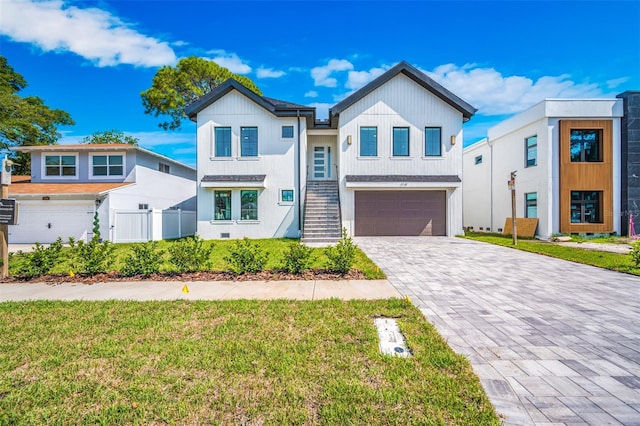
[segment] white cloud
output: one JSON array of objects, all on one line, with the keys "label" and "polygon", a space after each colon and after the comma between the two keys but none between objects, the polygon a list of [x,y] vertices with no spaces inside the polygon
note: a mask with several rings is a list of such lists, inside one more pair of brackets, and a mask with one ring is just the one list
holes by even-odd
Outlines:
[{"label": "white cloud", "polygon": [[337,80],[331,76],[336,72],[353,70],[353,64],[347,60],[341,59],[332,59],[324,66],[316,67],[311,70],[311,75],[316,86],[333,87],[337,87]]},{"label": "white cloud", "polygon": [[256,73],[257,77],[262,79],[265,78],[279,78],[287,74],[283,71],[279,70],[274,70],[270,68],[265,68],[261,67],[259,68],[258,68]]},{"label": "white cloud", "polygon": [[321,120],[324,119],[328,119],[328,111],[333,105],[334,104],[326,103],[311,103],[309,106],[316,108],[316,118]]},{"label": "white cloud", "polygon": [[521,76],[504,76],[493,68],[481,68],[474,65],[467,65],[460,67],[454,64],[447,64],[426,72],[429,76],[478,109],[478,113],[489,115],[509,114],[519,112],[547,98],[570,98],[603,97],[603,92],[596,84],[578,83],[571,80],[568,74],[541,77],[535,81],[527,77]]},{"label": "white cloud", "polygon": [[370,69],[369,71],[349,71],[348,75],[348,79],[345,87],[349,89],[358,89],[362,87],[371,81],[385,72],[389,67],[378,67]]},{"label": "white cloud", "polygon": [[318,97],[318,92],[313,90],[312,90],[305,93],[304,96],[310,98],[314,98]]},{"label": "white cloud", "polygon": [[212,50],[206,53],[214,56],[210,58],[206,58],[215,61],[219,65],[228,69],[232,72],[238,74],[247,74],[251,72],[252,68],[235,53],[230,53],[223,50]]},{"label": "white cloud", "polygon": [[629,82],[629,77],[622,77],[620,78],[608,80],[606,82],[608,88],[611,89],[615,89],[622,84],[627,82],[628,80]]},{"label": "white cloud", "polygon": [[53,51],[72,52],[89,60],[101,67],[123,64],[146,67],[152,67],[175,64],[176,55],[167,42],[140,33],[130,24],[126,23],[108,12],[97,8],[82,8],[66,5],[60,0],[45,1],[23,0],[1,0],[0,32],[15,41],[34,44],[44,51]]}]

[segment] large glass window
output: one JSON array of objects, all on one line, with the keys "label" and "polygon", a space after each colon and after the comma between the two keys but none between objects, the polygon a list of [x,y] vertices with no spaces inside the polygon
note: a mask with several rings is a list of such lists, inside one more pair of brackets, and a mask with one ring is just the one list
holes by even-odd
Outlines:
[{"label": "large glass window", "polygon": [[360,127],[360,156],[377,156],[377,127]]},{"label": "large glass window", "polygon": [[215,127],[215,149],[214,153],[215,157],[231,157],[232,153],[231,134],[231,127]]},{"label": "large glass window", "polygon": [[258,190],[241,190],[241,220],[258,220]]},{"label": "large glass window", "polygon": [[225,191],[214,191],[214,201],[215,205],[214,220],[231,220],[231,190]]},{"label": "large glass window", "polygon": [[69,177],[76,176],[76,155],[45,155],[45,176],[56,176]]},{"label": "large glass window", "polygon": [[537,218],[537,193],[525,193],[525,218]]},{"label": "large glass window", "polygon": [[253,157],[258,156],[258,127],[241,127],[241,157]]},{"label": "large glass window", "polygon": [[535,136],[529,137],[525,139],[526,162],[525,167],[537,166],[537,135]]},{"label": "large glass window", "polygon": [[572,129],[570,132],[570,152],[571,162],[602,162],[602,132],[598,129]]},{"label": "large glass window", "polygon": [[437,127],[426,127],[425,130],[425,156],[442,156],[441,143],[441,128]]},{"label": "large glass window", "polygon": [[409,127],[393,127],[393,156],[409,156]]},{"label": "large glass window", "polygon": [[92,175],[95,176],[105,177],[110,176],[123,176],[124,172],[123,165],[123,155],[92,155]]},{"label": "large glass window", "polygon": [[602,191],[571,191],[571,223],[602,223],[601,206]]}]

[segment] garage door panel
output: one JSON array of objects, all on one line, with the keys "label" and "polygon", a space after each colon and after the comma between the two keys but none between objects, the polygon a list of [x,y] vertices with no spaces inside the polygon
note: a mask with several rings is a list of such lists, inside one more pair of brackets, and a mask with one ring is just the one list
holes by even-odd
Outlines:
[{"label": "garage door panel", "polygon": [[417,236],[446,235],[446,191],[356,191],[355,196],[355,236]]},{"label": "garage door panel", "polygon": [[18,209],[18,225],[9,225],[9,243],[24,243],[31,244],[37,242],[45,244],[54,242],[59,236],[66,242],[70,236],[76,239],[86,239],[93,226],[93,206],[89,204],[63,205],[32,205],[21,203]]}]

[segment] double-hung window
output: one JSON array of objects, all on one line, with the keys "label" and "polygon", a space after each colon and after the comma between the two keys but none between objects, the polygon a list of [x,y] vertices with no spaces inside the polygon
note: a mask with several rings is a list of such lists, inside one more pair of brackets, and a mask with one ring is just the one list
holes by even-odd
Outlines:
[{"label": "double-hung window", "polygon": [[76,155],[45,155],[45,177],[74,177],[77,175],[76,162],[77,158]]},{"label": "double-hung window", "polygon": [[425,127],[425,156],[429,157],[436,156],[442,156],[441,127]]},{"label": "double-hung window", "polygon": [[92,170],[91,171],[93,177],[122,177],[124,174],[124,156],[121,154],[107,155],[99,154],[91,155]]},{"label": "double-hung window", "polygon": [[409,127],[393,127],[393,156],[409,156]]},{"label": "double-hung window", "polygon": [[258,127],[241,127],[241,157],[258,157]]},{"label": "double-hung window", "polygon": [[231,205],[231,190],[225,190],[221,191],[214,191],[214,220],[231,220],[231,212],[232,214]]},{"label": "double-hung window", "polygon": [[369,156],[372,157],[377,157],[377,127],[360,127],[360,156],[365,157]]},{"label": "double-hung window", "polygon": [[231,132],[231,127],[215,127],[215,138],[214,157],[231,157],[232,153]]},{"label": "double-hung window", "polygon": [[525,138],[525,150],[526,162],[525,167],[531,167],[537,165],[537,135]]},{"label": "double-hung window", "polygon": [[240,190],[241,206],[241,220],[258,220],[258,190]]}]

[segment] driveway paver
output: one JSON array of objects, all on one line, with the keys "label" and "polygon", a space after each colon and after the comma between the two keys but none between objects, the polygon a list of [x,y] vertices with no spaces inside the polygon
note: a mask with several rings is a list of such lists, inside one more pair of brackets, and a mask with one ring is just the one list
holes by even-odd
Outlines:
[{"label": "driveway paver", "polygon": [[355,241],[386,273],[390,282],[404,295],[408,295],[454,349],[468,358],[505,424],[514,425],[542,424],[640,425],[640,278],[597,268],[498,246],[458,238],[430,237],[356,237]]}]

